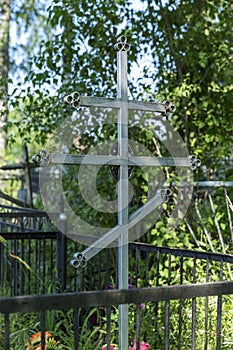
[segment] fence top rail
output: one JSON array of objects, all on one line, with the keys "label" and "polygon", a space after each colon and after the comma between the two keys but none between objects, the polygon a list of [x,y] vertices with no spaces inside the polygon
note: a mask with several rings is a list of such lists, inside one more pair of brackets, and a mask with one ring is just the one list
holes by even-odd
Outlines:
[{"label": "fence top rail", "polygon": [[43,217],[48,219],[51,217],[55,218],[59,217],[59,214],[54,212],[55,213],[49,213],[41,211],[21,211],[19,212],[0,212],[0,218],[21,218],[19,217],[28,218],[32,218]]},{"label": "fence top rail", "polygon": [[139,304],[147,302],[156,302],[163,301],[187,299],[199,297],[217,296],[233,294],[233,282],[216,282],[212,283],[208,283],[185,285],[169,286],[150,288],[139,288],[116,290],[95,291],[41,295],[21,296],[4,298],[0,298],[0,313],[9,314],[7,313],[45,311],[49,310],[72,309],[91,307],[107,306],[123,304]]},{"label": "fence top rail", "polygon": [[4,239],[9,240],[13,240],[17,239],[24,240],[37,240],[52,239],[54,240],[58,238],[59,231],[35,231],[29,230],[31,231],[18,232],[20,231],[14,232],[1,232],[0,234]]},{"label": "fence top rail", "polygon": [[170,254],[176,256],[194,258],[198,259],[214,261],[225,262],[233,264],[233,255],[209,252],[194,250],[175,248],[165,247],[161,247],[143,243],[139,243],[135,242],[137,243],[130,243],[130,245],[129,245],[131,249],[138,249],[141,251],[156,253],[165,254]]},{"label": "fence top rail", "polygon": [[11,210],[13,212],[21,212],[19,211],[28,212],[43,212],[43,211],[32,208],[18,207],[14,206],[10,206],[1,204],[0,206],[0,210]]}]

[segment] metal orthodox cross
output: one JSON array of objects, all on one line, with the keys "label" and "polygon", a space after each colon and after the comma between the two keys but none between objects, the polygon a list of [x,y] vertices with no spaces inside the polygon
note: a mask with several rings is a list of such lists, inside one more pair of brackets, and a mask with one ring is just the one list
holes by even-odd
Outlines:
[{"label": "metal orthodox cross", "polygon": [[[43,165],[56,164],[81,164],[85,157],[85,164],[100,165],[106,164],[119,167],[118,176],[118,224],[89,246],[82,252],[75,253],[71,264],[76,268],[80,266],[84,267],[91,258],[114,241],[118,240],[118,283],[119,289],[128,289],[128,236],[129,230],[139,223],[140,221],[166,200],[171,193],[170,189],[163,189],[157,192],[155,196],[149,200],[141,207],[130,216],[128,210],[128,175],[129,167],[139,163],[148,166],[181,166],[195,168],[200,165],[200,161],[194,155],[186,158],[173,158],[139,157],[129,156],[128,133],[128,110],[137,110],[149,112],[156,112],[164,115],[168,115],[175,110],[175,107],[167,101],[163,104],[162,103],[142,102],[128,100],[127,57],[127,53],[130,47],[125,36],[121,36],[115,46],[117,50],[117,99],[80,96],[78,92],[66,96],[65,102],[77,109],[81,106],[109,108],[118,110],[118,147],[117,154],[108,156],[104,155],[66,155],[65,161],[63,155],[55,154],[50,154],[43,150],[39,153],[33,156],[34,161]],[[119,350],[128,350],[128,305],[119,305]]]}]

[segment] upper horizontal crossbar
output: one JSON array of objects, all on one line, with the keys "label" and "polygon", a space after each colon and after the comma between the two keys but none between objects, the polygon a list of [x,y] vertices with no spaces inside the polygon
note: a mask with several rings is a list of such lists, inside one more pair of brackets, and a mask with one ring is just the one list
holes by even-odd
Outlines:
[{"label": "upper horizontal crossbar", "polygon": [[118,109],[122,108],[123,105],[127,104],[127,108],[130,110],[150,111],[151,112],[166,113],[166,107],[164,104],[160,103],[149,102],[135,101],[122,101],[121,99],[113,98],[92,97],[86,96],[80,96],[80,106],[91,107],[96,107],[107,108]]}]

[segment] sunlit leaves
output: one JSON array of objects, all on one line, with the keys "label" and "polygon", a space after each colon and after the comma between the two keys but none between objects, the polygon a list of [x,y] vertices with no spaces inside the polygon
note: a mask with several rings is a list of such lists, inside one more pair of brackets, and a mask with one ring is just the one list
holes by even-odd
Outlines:
[{"label": "sunlit leaves", "polygon": [[[171,122],[184,138],[190,152],[201,154],[203,158],[211,156],[219,158],[231,155],[232,135],[233,128],[231,118],[233,112],[232,85],[233,72],[232,57],[233,53],[232,14],[229,3],[225,1],[212,0],[201,2],[182,0],[175,3],[169,0],[165,2],[145,1],[135,7],[129,0],[109,1],[98,0],[94,3],[86,0],[78,1],[63,0],[53,2],[48,11],[48,25],[51,29],[49,37],[44,39],[37,54],[32,58],[30,71],[26,78],[29,88],[21,92],[18,104],[22,104],[22,94],[31,102],[26,104],[23,118],[28,118],[28,127],[23,129],[27,133],[34,129],[41,134],[40,139],[45,139],[49,131],[53,129],[58,122],[67,116],[62,103],[64,95],[76,90],[85,95],[116,96],[116,52],[113,45],[120,34],[126,34],[132,47],[129,54],[129,78],[131,97],[138,98],[172,100],[177,108],[172,118]],[[133,62],[137,62],[140,68],[136,71]],[[55,99],[48,96],[57,95]],[[38,99],[39,94],[41,103]]]}]

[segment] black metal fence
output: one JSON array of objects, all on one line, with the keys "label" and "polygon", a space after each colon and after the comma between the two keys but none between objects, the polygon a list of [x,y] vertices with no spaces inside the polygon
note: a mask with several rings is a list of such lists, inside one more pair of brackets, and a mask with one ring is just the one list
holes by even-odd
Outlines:
[{"label": "black metal fence", "polygon": [[[129,304],[130,325],[129,330],[129,342],[131,346],[135,340],[137,350],[141,350],[142,338],[149,345],[148,349],[154,350],[185,349],[199,350],[216,349],[232,349],[232,310],[227,309],[229,305],[229,294],[233,294],[233,282],[210,283],[150,288],[139,288],[125,290],[66,293],[36,296],[25,296],[9,298],[0,298],[0,310],[4,325],[1,330],[1,349],[9,350],[14,347],[16,342],[15,338],[21,332],[27,334],[26,329],[22,322],[28,320],[32,314],[34,321],[41,333],[40,349],[45,349],[46,331],[52,332],[56,341],[65,349],[75,350],[82,349],[98,350],[105,346],[109,349],[111,344],[117,349],[117,310],[114,306],[125,303]],[[14,319],[21,320],[16,327]],[[224,317],[224,325],[228,322],[228,328],[222,326]],[[19,344],[16,350],[21,350]],[[84,321],[84,315],[88,321]],[[28,338],[31,332],[28,330]]]},{"label": "black metal fence", "polygon": [[[66,264],[65,260],[66,248],[66,239],[55,227],[52,223],[47,213],[40,211],[10,207],[8,206],[1,206],[0,219],[0,234],[4,241],[0,245],[0,291],[1,295],[19,295],[37,293],[45,293],[45,289],[56,285],[56,288],[64,288],[65,282],[65,273],[64,268]],[[54,213],[54,221],[59,219],[58,214]]]},{"label": "black metal fence", "polygon": [[[25,349],[24,343],[33,333],[41,331],[42,335],[40,342],[43,350],[47,330],[51,333],[64,349],[102,349],[105,343],[110,350],[110,344],[117,346],[118,311],[116,305],[129,302],[129,344],[137,343],[137,350],[142,340],[150,345],[150,350],[197,349],[233,349],[233,328],[231,319],[233,314],[233,299],[229,294],[233,294],[232,274],[233,256],[205,252],[155,246],[138,243],[129,243],[129,267],[129,290],[118,291],[117,270],[117,250],[113,248],[105,250],[89,261],[85,268],[74,269],[69,263],[75,251],[80,251],[83,247],[65,237],[53,227],[46,213],[5,207],[0,214],[0,234],[7,242],[0,244],[0,290],[2,296],[14,296],[10,298],[0,298],[0,349]],[[35,294],[31,296],[22,296],[26,294]],[[58,215],[54,214],[55,219],[59,219]]]},{"label": "black metal fence", "polygon": [[[75,251],[80,250],[78,244],[66,238],[59,232],[36,232],[0,232],[6,240],[7,244],[0,244],[0,295],[9,296],[63,291],[67,292],[112,289],[117,288],[117,250],[113,248],[104,250],[88,262],[86,268],[74,269],[69,263]],[[130,262],[129,287],[152,287],[178,284],[227,280],[232,280],[233,256],[181,249],[161,247],[138,243],[129,243]]]}]

